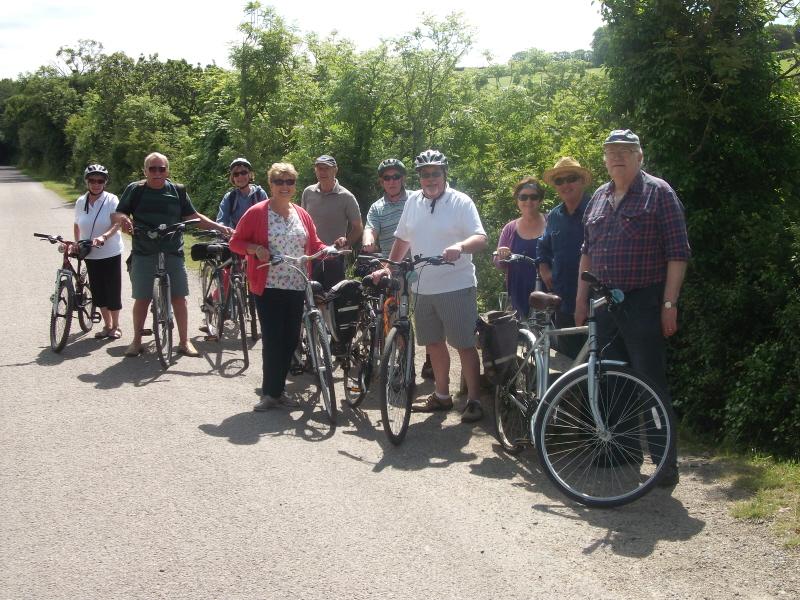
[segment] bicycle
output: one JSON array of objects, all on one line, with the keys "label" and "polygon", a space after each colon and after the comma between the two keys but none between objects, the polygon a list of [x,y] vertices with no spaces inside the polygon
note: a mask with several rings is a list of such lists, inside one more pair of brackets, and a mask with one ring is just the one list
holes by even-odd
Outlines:
[{"label": "bicycle", "polygon": [[[65,240],[60,236],[53,236],[48,234],[34,233],[33,236],[57,245],[57,250],[63,254],[62,266],[56,271],[55,290],[51,298],[52,307],[50,321],[50,344],[53,352],[60,353],[66,345],[73,317],[73,313],[77,313],[79,325],[83,332],[89,332],[94,324],[101,320],[100,314],[95,310],[88,282],[86,268],[83,262],[93,246],[91,240],[81,240],[76,242]],[[75,259],[77,266],[73,266],[71,259]]]},{"label": "bicycle", "polygon": [[[384,321],[386,294],[391,282],[390,278],[384,277],[375,284],[369,274],[361,279],[362,298],[359,308],[359,314],[352,339],[348,344],[342,361],[345,395],[345,401],[352,408],[356,408],[362,403],[370,388],[375,368],[378,364],[383,352],[386,326]],[[371,265],[380,268],[380,255],[363,254],[357,257],[356,273],[369,272]],[[367,268],[366,271],[357,267],[362,265]]]},{"label": "bicycle", "polygon": [[399,270],[399,282],[393,279],[386,290],[394,296],[397,313],[392,327],[386,336],[384,349],[379,368],[381,417],[385,433],[392,444],[399,445],[405,437],[408,428],[415,385],[414,348],[415,344],[413,323],[410,318],[409,301],[409,276],[418,266],[452,264],[440,256],[423,257],[419,255],[397,262],[386,259],[382,261]]},{"label": "bicycle", "polygon": [[155,341],[158,359],[163,369],[167,369],[172,362],[174,317],[172,306],[171,284],[166,268],[166,255],[161,246],[163,240],[185,230],[186,226],[200,221],[200,219],[192,219],[169,225],[161,224],[155,227],[146,227],[138,226],[133,228],[133,236],[145,236],[157,242],[159,248],[157,256],[157,268],[154,277],[151,307],[152,317],[152,330]]},{"label": "bicycle", "polygon": [[316,304],[315,297],[323,294],[322,287],[320,283],[310,279],[305,268],[308,261],[315,260],[324,256],[334,257],[351,252],[347,250],[340,250],[329,245],[310,256],[293,257],[281,254],[272,254],[268,262],[258,268],[285,263],[301,275],[305,283],[305,297],[302,324],[305,330],[307,338],[307,354],[311,360],[311,365],[317,376],[317,382],[327,416],[332,426],[335,427],[338,412],[333,377],[333,370],[330,343],[330,334],[325,325],[321,311]]},{"label": "bicycle", "polygon": [[[245,286],[243,260],[241,256],[230,251],[228,244],[217,232],[202,232],[213,237],[218,241],[211,243],[194,244],[191,250],[192,258],[201,261],[201,309],[205,316],[207,331],[207,339],[222,342],[226,336],[234,337],[240,341],[245,370],[249,365],[249,353],[246,322],[250,318],[246,299],[249,295]],[[227,285],[225,279],[226,270],[228,272]],[[233,327],[228,327],[229,322]]]},{"label": "bicycle", "polygon": [[[577,502],[593,507],[612,507],[632,502],[650,491],[657,483],[676,443],[675,417],[671,405],[665,402],[656,385],[622,361],[602,360],[597,338],[596,311],[605,305],[611,311],[624,300],[624,293],[606,287],[591,273],[585,272],[580,276],[589,283],[594,297],[589,300],[589,315],[586,326],[554,329],[550,318],[561,302],[559,296],[534,291],[530,298],[532,328],[525,321],[520,325],[516,357],[506,375],[505,382],[495,388],[495,421],[499,441],[506,452],[516,453],[532,442],[547,476],[560,491]],[[573,366],[549,385],[550,339],[555,336],[588,333],[588,361]],[[510,260],[534,260],[527,257],[511,254]]]}]

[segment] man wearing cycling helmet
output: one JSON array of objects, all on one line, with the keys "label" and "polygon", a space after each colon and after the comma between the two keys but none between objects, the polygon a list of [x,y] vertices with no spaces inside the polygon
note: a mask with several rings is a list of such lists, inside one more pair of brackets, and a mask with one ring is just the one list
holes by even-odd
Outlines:
[{"label": "man wearing cycling helmet", "polygon": [[[305,187],[301,199],[301,206],[311,215],[320,238],[326,245],[351,246],[360,241],[363,227],[359,205],[354,195],[348,190],[340,185],[337,178],[338,168],[336,160],[331,155],[322,155],[315,160],[314,171],[319,183]],[[314,262],[312,278],[321,283],[326,290],[345,278],[345,268],[344,257],[340,256],[334,259]]]},{"label": "man wearing cycling helmet", "polygon": [[216,222],[234,229],[248,208],[259,202],[267,199],[267,195],[264,189],[254,183],[254,174],[251,163],[245,158],[240,157],[233,160],[229,166],[229,181],[234,187],[225,194],[220,203]]},{"label": "man wearing cycling helmet", "polygon": [[[425,346],[433,367],[435,391],[412,409],[418,412],[428,412],[451,409],[454,403],[449,391],[450,357],[447,344],[457,348],[467,386],[468,400],[462,415],[462,422],[479,421],[483,415],[480,399],[480,363],[474,340],[474,330],[477,319],[476,278],[471,254],[487,248],[487,237],[474,203],[470,197],[449,187],[447,183],[448,160],[438,150],[427,150],[415,157],[415,168],[420,178],[421,190],[410,194],[395,232],[395,239],[389,258],[398,262],[409,252],[426,256],[440,255],[454,264],[420,269],[418,281],[412,286],[415,294],[414,324],[418,343]],[[383,275],[380,271],[373,276],[377,278]]]},{"label": "man wearing cycling helmet", "polygon": [[[112,222],[120,224],[125,231],[132,234],[134,226],[155,227],[161,224],[170,225],[189,219],[200,219],[199,228],[208,230],[212,229],[228,235],[232,234],[233,229],[217,223],[197,212],[187,194],[169,179],[169,161],[164,154],[153,152],[144,159],[145,180],[128,184],[116,210],[112,215]],[[137,356],[143,352],[142,335],[152,294],[154,276],[156,272],[158,245],[144,236],[134,236],[130,267],[133,302],[133,340],[126,350],[125,356]],[[188,316],[186,298],[189,292],[188,279],[183,256],[183,237],[180,233],[164,244],[167,255],[167,271],[170,277],[174,315],[179,335],[179,353],[195,357],[200,355],[188,337]]]}]

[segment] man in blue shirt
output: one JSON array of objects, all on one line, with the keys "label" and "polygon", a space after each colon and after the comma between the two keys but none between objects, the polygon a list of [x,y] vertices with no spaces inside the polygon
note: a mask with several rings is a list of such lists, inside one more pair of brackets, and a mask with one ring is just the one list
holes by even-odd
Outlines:
[{"label": "man in blue shirt", "polygon": [[[539,267],[541,276],[548,289],[562,298],[561,306],[555,315],[555,323],[557,328],[574,327],[575,302],[577,293],[578,270],[584,233],[582,220],[590,198],[585,190],[591,181],[591,173],[572,157],[567,156],[559,159],[553,168],[544,172],[543,180],[555,189],[562,202],[549,213],[545,232],[538,245]],[[555,338],[557,350],[574,359],[585,342],[585,336],[573,335]]]}]

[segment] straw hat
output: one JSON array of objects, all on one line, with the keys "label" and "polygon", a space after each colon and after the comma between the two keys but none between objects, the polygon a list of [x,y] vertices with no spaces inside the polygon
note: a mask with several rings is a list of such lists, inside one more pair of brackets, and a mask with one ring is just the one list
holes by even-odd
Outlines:
[{"label": "straw hat", "polygon": [[590,171],[582,167],[578,161],[568,155],[559,159],[553,168],[544,172],[543,179],[549,186],[554,186],[554,179],[561,175],[573,172],[578,174],[582,177],[584,185],[590,185],[592,177]]}]

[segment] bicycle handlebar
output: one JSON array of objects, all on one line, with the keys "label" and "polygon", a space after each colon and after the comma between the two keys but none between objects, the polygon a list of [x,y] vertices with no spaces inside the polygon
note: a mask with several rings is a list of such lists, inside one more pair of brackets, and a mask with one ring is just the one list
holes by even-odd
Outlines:
[{"label": "bicycle handlebar", "polygon": [[581,279],[589,284],[591,290],[603,296],[609,304],[620,304],[624,299],[624,292],[616,288],[611,288],[607,285],[601,282],[599,278],[594,274],[588,271],[581,272]]},{"label": "bicycle handlebar", "polygon": [[[499,262],[503,263],[508,264],[515,262],[526,262],[534,266],[538,266],[538,259],[534,259],[525,255],[513,253],[504,259],[499,259]],[[493,256],[497,256],[497,252],[493,252]]]},{"label": "bicycle handlebar", "polygon": [[160,224],[154,227],[146,227],[140,226],[134,227],[133,232],[134,235],[145,235],[151,239],[155,239],[158,237],[166,237],[167,235],[171,235],[179,231],[183,231],[187,225],[200,222],[200,218],[195,218],[173,224],[172,225]]},{"label": "bicycle handlebar", "polygon": [[351,253],[351,249],[339,249],[332,246],[326,246],[321,249],[312,255],[305,255],[298,257],[282,254],[271,254],[270,259],[255,268],[263,268],[269,265],[276,265],[288,261],[298,264],[302,264],[310,260],[315,260],[319,258],[325,253],[325,259]]}]

